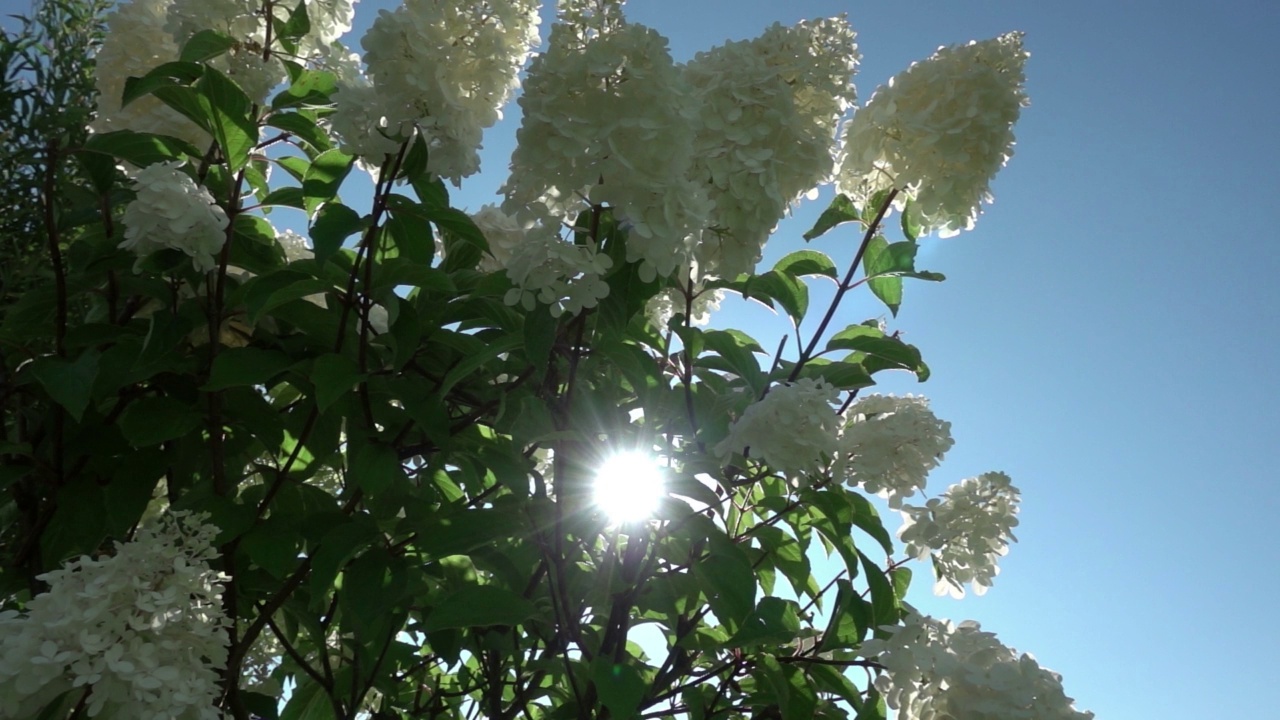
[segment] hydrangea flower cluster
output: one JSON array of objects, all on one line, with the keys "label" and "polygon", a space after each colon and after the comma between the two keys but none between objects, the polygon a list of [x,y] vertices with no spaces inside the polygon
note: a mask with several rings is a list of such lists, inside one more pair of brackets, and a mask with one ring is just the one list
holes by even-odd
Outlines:
[{"label": "hydrangea flower cluster", "polygon": [[90,127],[96,132],[108,132],[125,129],[166,135],[185,140],[202,149],[208,147],[211,137],[195,123],[152,96],[141,97],[123,108],[121,102],[128,77],[142,77],[160,64],[178,60],[179,48],[166,26],[169,0],[134,0],[119,5],[104,18],[108,31],[95,58],[95,83],[99,94],[97,116]]},{"label": "hydrangea flower cluster", "polygon": [[370,85],[357,81],[345,82],[335,98],[339,112],[333,123],[347,150],[362,156],[373,165],[380,165],[383,155],[393,150],[417,128],[429,147],[428,170],[455,183],[478,171],[482,132],[501,118],[500,108],[518,84],[517,73],[538,41],[538,3],[534,0],[408,0],[393,12],[384,9],[362,40]]},{"label": "hydrangea flower cluster", "polygon": [[831,148],[838,120],[856,98],[852,80],[859,58],[854,33],[843,16],[786,26],[775,24],[754,40],[731,42],[699,54],[684,68],[685,77],[701,100],[695,137],[693,178],[702,183],[715,208],[708,222],[714,229],[703,233],[696,252],[702,276],[734,277],[754,269],[767,239],[789,205],[829,177],[833,164]]},{"label": "hydrangea flower cluster", "polygon": [[558,317],[565,313],[575,315],[585,308],[595,307],[610,291],[604,278],[613,261],[593,246],[572,244],[561,240],[555,232],[541,226],[536,228],[514,250],[506,265],[508,277],[515,286],[507,292],[504,300],[507,305],[520,305],[527,310],[534,310],[538,301],[549,306],[553,316]]},{"label": "hydrangea flower cluster", "polygon": [[704,289],[699,286],[694,286],[692,303],[687,303],[685,294],[676,288],[666,288],[650,299],[645,306],[645,314],[651,325],[662,332],[667,332],[670,320],[677,314],[688,314],[690,325],[695,326],[703,326],[709,323],[711,314],[718,310],[724,297],[724,291],[719,289]]},{"label": "hydrangea flower cluster", "polygon": [[983,632],[977,622],[968,621],[955,625],[948,621],[921,615],[913,610],[908,613],[903,625],[883,627],[890,637],[864,641],[861,652],[885,668],[874,683],[901,720],[950,720],[956,718],[997,718],[1012,720],[1091,720],[1094,714],[1074,709],[1073,700],[1065,695],[1059,675],[1040,666],[1034,657],[1003,645],[993,633]]},{"label": "hydrangea flower cluster", "polygon": [[850,486],[859,485],[866,491],[886,499],[892,508],[900,508],[904,500],[924,488],[929,470],[936,467],[954,443],[950,433],[950,423],[938,419],[931,410],[926,398],[914,396],[870,395],[858,399],[845,411],[838,468]]},{"label": "hydrangea flower cluster", "polygon": [[89,693],[86,709],[90,718],[106,712],[118,717],[219,719],[214,707],[219,667],[225,664],[227,638],[220,600],[222,576],[210,569],[209,562],[218,555],[213,545],[218,529],[199,516],[173,512],[156,527],[140,529],[132,541],[116,544],[115,554],[98,558],[82,557],[40,577],[51,589],[33,598],[22,612],[0,612],[0,716],[28,717],[62,691],[82,688]]},{"label": "hydrangea flower cluster", "polygon": [[722,457],[746,451],[753,457],[759,458],[771,468],[785,473],[801,475],[821,471],[827,459],[835,455],[838,448],[839,417],[832,406],[838,395],[838,390],[821,379],[801,378],[792,383],[775,386],[760,400],[750,405],[730,428],[728,436],[716,446],[715,452]]},{"label": "hydrangea flower cluster", "polygon": [[933,591],[938,595],[949,594],[957,598],[964,596],[963,583],[971,583],[976,595],[984,594],[999,571],[998,559],[1008,553],[1009,541],[1017,541],[1011,530],[1016,527],[1020,493],[1005,473],[989,472],[951,486],[941,498],[930,499],[923,507],[907,505],[902,510],[904,524],[897,535],[906,544],[906,553],[920,560],[932,556],[937,580]]},{"label": "hydrangea flower cluster", "polygon": [[641,261],[642,277],[666,276],[687,262],[694,234],[704,226],[709,207],[702,192],[688,177],[693,146],[695,104],[687,84],[671,59],[665,38],[652,29],[618,20],[604,31],[588,32],[571,24],[559,23],[552,28],[548,49],[532,61],[519,103],[524,113],[511,163],[512,173],[502,190],[515,205],[542,204],[558,218],[570,219],[591,206],[609,205],[628,232],[627,261]]},{"label": "hydrangea flower cluster", "polygon": [[880,190],[898,188],[898,209],[905,207],[924,235],[935,231],[944,238],[972,228],[983,202],[990,203],[989,182],[1012,155],[1014,142],[1012,127],[1026,104],[1024,65],[1029,54],[1022,47],[1022,33],[1010,33],[990,40],[940,48],[933,56],[908,68],[877,90],[869,102],[846,125],[837,182],[837,190],[850,196],[861,209]]},{"label": "hydrangea flower cluster", "polygon": [[515,215],[508,214],[496,205],[486,204],[478,211],[470,216],[485,238],[489,247],[489,254],[483,257],[477,268],[485,272],[494,272],[507,269],[509,263],[530,232],[535,232],[535,222],[531,220],[523,220]]},{"label": "hydrangea flower cluster", "polygon": [[191,257],[196,271],[207,272],[217,267],[217,257],[226,241],[227,216],[206,188],[199,186],[183,171],[179,162],[155,163],[136,173],[132,184],[137,196],[127,205],[123,215],[125,238],[118,247],[131,250],[141,258],[161,249],[170,248],[180,250]]}]

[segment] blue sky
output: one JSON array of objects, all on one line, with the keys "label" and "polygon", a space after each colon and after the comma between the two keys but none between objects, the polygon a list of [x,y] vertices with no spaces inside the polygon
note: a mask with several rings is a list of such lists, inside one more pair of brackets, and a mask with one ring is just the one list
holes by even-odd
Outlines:
[{"label": "blue sky", "polygon": [[[949,275],[945,284],[910,284],[901,314],[889,323],[923,351],[935,374],[924,386],[904,377],[887,384],[885,391],[925,393],[940,416],[952,422],[957,445],[932,477],[933,490],[991,469],[1006,470],[1023,491],[1022,525],[993,590],[961,601],[932,597],[927,567],[920,567],[912,601],[934,615],[975,620],[1063,675],[1068,693],[1101,718],[1270,717],[1274,713],[1268,691],[1280,629],[1257,618],[1280,587],[1274,518],[1280,502],[1271,463],[1280,424],[1274,368],[1280,365],[1280,296],[1274,282],[1280,262],[1265,219],[1277,201],[1280,137],[1273,130],[1280,103],[1274,84],[1280,68],[1271,35],[1280,25],[1280,4],[1230,1],[1196,7],[1165,2],[897,1],[633,0],[627,14],[667,35],[678,60],[725,40],[753,37],[770,24],[848,12],[864,56],[857,84],[863,99],[890,76],[943,45],[1025,30],[1031,104],[1019,124],[1016,156],[994,183],[995,202],[971,232],[946,240],[926,239],[920,265]],[[519,110],[512,104],[504,122],[487,134],[483,169],[454,198],[475,210],[504,179]],[[794,249],[826,197],[780,227],[765,262]],[[847,262],[856,239],[848,229],[820,239],[816,246]],[[850,323],[884,313],[865,294],[843,309],[840,319]],[[758,326],[762,311],[735,308],[716,324]],[[363,25],[372,21],[372,4],[366,1],[358,7]]]}]

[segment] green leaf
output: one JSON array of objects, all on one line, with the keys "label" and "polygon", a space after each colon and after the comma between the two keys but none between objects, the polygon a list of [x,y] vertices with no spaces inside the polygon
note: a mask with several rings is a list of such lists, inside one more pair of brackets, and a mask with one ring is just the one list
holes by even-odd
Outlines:
[{"label": "green leaf", "polygon": [[610,712],[611,720],[628,720],[634,716],[648,689],[647,684],[635,668],[627,664],[616,664],[603,657],[597,657],[591,667],[591,677],[601,702]]},{"label": "green leaf", "polygon": [[516,593],[490,585],[473,585],[448,596],[426,616],[425,627],[428,632],[448,629],[482,627],[498,625],[509,626],[518,625],[533,616],[537,610],[533,604]]},{"label": "green leaf", "polygon": [[250,116],[253,104],[244,91],[231,80],[215,68],[206,66],[203,74],[196,84],[214,136],[223,151],[231,170],[236,172],[247,163],[249,154],[256,143],[258,131],[254,121]]},{"label": "green leaf", "polygon": [[769,307],[773,307],[772,301],[776,301],[796,323],[803,319],[808,307],[808,287],[794,276],[774,270],[756,275],[743,275],[731,282],[713,283],[713,287],[723,287],[739,293],[745,298],[759,300]]},{"label": "green leaf", "polygon": [[304,70],[285,91],[278,93],[272,101],[272,110],[279,110],[283,108],[307,105],[328,105],[331,101],[331,97],[337,88],[337,79],[335,73],[319,70]]},{"label": "green leaf", "polygon": [[895,624],[899,621],[901,613],[901,604],[894,589],[885,572],[866,556],[860,552],[864,573],[870,592],[875,627]]},{"label": "green leaf", "polygon": [[869,686],[867,690],[867,694],[862,706],[858,711],[854,720],[886,720],[887,716],[887,706],[884,699],[874,686]]},{"label": "green leaf", "polygon": [[881,236],[875,236],[868,244],[864,257],[864,271],[868,279],[868,285],[874,294],[890,309],[891,313],[895,316],[902,301],[902,279],[899,275],[884,274],[888,268],[892,268],[895,262],[894,254],[888,250],[890,244]]},{"label": "green leaf", "polygon": [[354,361],[343,355],[328,353],[316,358],[309,377],[317,389],[315,398],[317,409],[323,412],[346,393],[365,378]]},{"label": "green leaf", "polygon": [[865,602],[857,592],[850,581],[841,578],[837,583],[837,597],[826,628],[818,648],[819,653],[835,649],[848,649],[858,647],[865,636],[871,620],[871,616],[866,607]]},{"label": "green leaf", "polygon": [[744,379],[753,390],[758,391],[763,389],[764,381],[764,373],[755,357],[755,353],[763,354],[763,350],[755,340],[741,331],[732,330],[708,330],[701,334],[706,347],[723,357],[736,374]]},{"label": "green leaf", "polygon": [[815,358],[807,363],[802,370],[799,377],[804,378],[819,378],[831,385],[842,390],[853,390],[871,386],[875,384],[868,371],[861,364],[854,362],[832,362],[822,358]]},{"label": "green leaf", "polygon": [[199,427],[203,419],[203,414],[191,405],[168,396],[154,396],[140,399],[129,404],[120,418],[119,427],[126,440],[134,447],[146,447],[182,437]]},{"label": "green leaf", "polygon": [[[193,62],[176,61],[160,64],[143,76],[127,78],[121,99],[122,107],[148,94],[154,94],[159,89],[180,86],[185,87],[197,81],[204,73],[204,66]],[[199,104],[194,94],[190,96],[194,102],[189,108],[199,115]],[[207,130],[207,120],[198,120],[191,118]]]},{"label": "green leaf", "polygon": [[159,162],[182,159],[184,155],[196,156],[200,154],[196,148],[185,141],[165,136],[124,130],[92,135],[83,146],[84,152],[104,154],[125,161],[138,167],[144,167]]},{"label": "green leaf", "polygon": [[337,149],[331,149],[320,154],[311,164],[307,170],[302,183],[305,208],[310,215],[321,205],[334,200],[338,189],[353,167],[354,157],[346,154]]},{"label": "green leaf", "polygon": [[374,546],[358,557],[343,570],[342,586],[338,594],[339,604],[345,619],[352,621],[356,628],[365,633],[379,626],[402,598],[408,585],[407,569],[402,558],[394,556],[384,547]]},{"label": "green leaf", "polygon": [[903,566],[897,566],[890,573],[895,595],[900,603],[905,600],[912,578],[913,574],[910,568]]},{"label": "green leaf", "polygon": [[315,121],[297,112],[274,113],[267,121],[267,125],[287,132],[305,141],[317,152],[323,152],[332,148],[332,144],[326,132],[320,128]]},{"label": "green leaf", "polygon": [[260,205],[265,207],[280,206],[289,207],[302,210],[304,207],[304,202],[301,188],[294,186],[276,188],[260,199]]},{"label": "green leaf", "polygon": [[290,12],[287,22],[279,29],[280,37],[291,39],[298,39],[306,35],[312,28],[305,0],[297,3],[296,7]]},{"label": "green leaf", "polygon": [[80,421],[92,395],[93,385],[98,373],[98,362],[100,355],[96,350],[91,348],[74,361],[70,361],[60,358],[46,356],[33,361],[30,366],[32,374],[53,400],[63,407],[76,421]]},{"label": "green leaf", "polygon": [[300,561],[301,539],[289,523],[278,518],[273,515],[260,523],[240,538],[240,548],[246,552],[254,563],[278,579],[283,579],[295,570]]},{"label": "green leaf", "polygon": [[795,639],[800,628],[799,605],[793,601],[774,597],[765,597],[760,600],[758,605],[742,624],[739,630],[725,643],[726,647],[750,649],[760,645],[782,645]]},{"label": "green leaf", "polygon": [[331,703],[325,689],[318,684],[304,678],[291,695],[280,716],[280,720],[336,720]]},{"label": "green leaf", "polygon": [[340,249],[347,237],[364,229],[368,222],[352,209],[338,202],[326,202],[315,215],[309,231],[314,245],[315,260],[321,266]]},{"label": "green leaf", "polygon": [[522,337],[507,335],[487,343],[482,351],[467,356],[447,373],[442,381],[438,392],[441,397],[445,397],[455,385],[500,355],[509,352],[522,344]]},{"label": "green leaf", "polygon": [[843,194],[838,194],[823,212],[818,219],[813,228],[803,235],[804,240],[811,241],[824,234],[833,228],[846,222],[859,220],[859,213],[849,197]]},{"label": "green leaf", "polygon": [[219,56],[236,46],[236,40],[212,30],[201,30],[191,37],[182,48],[179,59],[181,62],[201,63]]},{"label": "green leaf", "polygon": [[907,241],[914,243],[920,235],[922,228],[914,216],[914,207],[917,202],[913,199],[908,199],[902,212],[900,217],[902,231]]},{"label": "green leaf", "polygon": [[338,573],[348,560],[369,545],[381,539],[382,535],[373,521],[368,515],[356,515],[337,525],[323,535],[318,548],[313,554],[314,558],[310,580],[311,608],[316,611],[323,605]]},{"label": "green leaf", "polygon": [[707,558],[693,565],[693,574],[698,580],[712,610],[723,624],[732,631],[736,631],[755,608],[756,579],[749,559],[742,549],[719,530],[708,533],[710,537],[711,551]]},{"label": "green leaf", "polygon": [[256,325],[263,315],[284,304],[313,294],[327,292],[330,288],[329,284],[305,273],[291,270],[280,270],[253,278],[240,288],[238,295],[244,304],[248,321],[251,325]]},{"label": "green leaf", "polygon": [[827,344],[827,350],[849,350],[863,354],[854,360],[861,363],[869,374],[885,369],[902,369],[916,374],[919,381],[924,382],[930,375],[930,370],[924,362],[918,349],[894,337],[886,336],[879,328],[866,325],[851,325],[832,337]]},{"label": "green leaf", "polygon": [[361,443],[351,454],[350,473],[358,487],[371,494],[376,495],[399,483],[403,483],[405,476],[398,454],[393,447],[380,443]]},{"label": "green leaf", "polygon": [[224,349],[218,355],[211,369],[209,380],[202,389],[211,392],[232,387],[268,384],[270,380],[293,364],[292,358],[282,352],[249,347]]},{"label": "green leaf", "polygon": [[492,544],[501,539],[513,537],[521,533],[522,522],[519,517],[504,509],[491,508],[465,510],[449,515],[433,515],[424,521],[414,523],[420,537],[416,544],[419,550],[432,560],[452,555],[465,555],[481,547]]},{"label": "green leaf", "polygon": [[773,271],[797,277],[814,275],[827,277],[837,281],[838,275],[836,266],[829,256],[824,253],[812,250],[799,250],[786,255],[774,265]]}]

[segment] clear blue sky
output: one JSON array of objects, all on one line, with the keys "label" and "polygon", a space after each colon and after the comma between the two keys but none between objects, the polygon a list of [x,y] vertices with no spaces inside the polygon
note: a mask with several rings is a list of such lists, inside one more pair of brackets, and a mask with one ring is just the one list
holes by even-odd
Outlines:
[{"label": "clear blue sky", "polygon": [[[1022,525],[994,587],[985,597],[934,599],[924,566],[912,600],[932,615],[975,620],[1063,675],[1068,693],[1101,718],[1276,718],[1272,693],[1280,626],[1260,618],[1280,590],[1276,521],[1280,493],[1273,465],[1280,427],[1275,369],[1280,365],[1280,252],[1267,219],[1280,204],[1280,136],[1277,132],[1280,4],[1265,0],[1200,3],[1094,0],[1067,3],[1006,0],[861,2],[733,0],[633,0],[628,15],[670,36],[677,60],[730,38],[754,37],[768,24],[848,12],[864,55],[858,85],[861,96],[937,46],[1025,30],[1031,103],[1019,124],[1017,154],[994,183],[995,201],[973,231],[948,240],[926,239],[921,266],[948,274],[945,284],[910,283],[902,312],[890,325],[922,349],[935,374],[927,384],[896,380],[886,390],[927,394],[939,416],[952,422],[957,445],[932,478],[931,490],[993,468],[1009,472],[1023,492]],[[454,198],[475,210],[503,180],[519,113],[513,103],[503,124],[486,134],[485,170]],[[819,208],[818,202],[781,227],[766,258],[791,251]],[[839,231],[818,241],[818,248],[847,259],[854,236]],[[358,34],[390,0],[366,0],[357,5]],[[883,312],[866,298],[848,308],[841,319],[851,323]],[[27,1],[0,0],[4,12],[24,11]],[[735,311],[722,325],[758,319]]]}]

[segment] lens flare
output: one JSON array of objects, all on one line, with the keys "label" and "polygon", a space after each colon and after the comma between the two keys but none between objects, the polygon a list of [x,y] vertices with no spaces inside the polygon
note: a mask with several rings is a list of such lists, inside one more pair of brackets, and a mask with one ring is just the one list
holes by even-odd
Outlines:
[{"label": "lens flare", "polygon": [[610,457],[598,470],[594,483],[594,502],[613,523],[622,524],[645,520],[654,513],[660,500],[666,492],[661,469],[652,457],[640,452],[623,452]]}]

